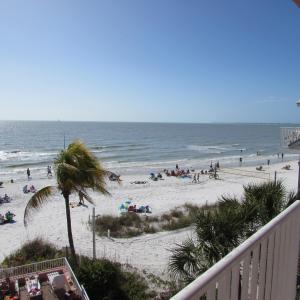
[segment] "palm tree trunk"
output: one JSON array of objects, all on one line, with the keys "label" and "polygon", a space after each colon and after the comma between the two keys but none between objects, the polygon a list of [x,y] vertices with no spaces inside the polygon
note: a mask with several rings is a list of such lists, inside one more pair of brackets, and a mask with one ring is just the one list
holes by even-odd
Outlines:
[{"label": "palm tree trunk", "polygon": [[76,266],[78,266],[78,264],[75,249],[73,241],[72,229],[71,220],[70,210],[69,201],[69,195],[68,193],[64,193],[63,195],[65,200],[66,211],[67,223],[68,236],[71,253],[71,255],[73,259]]}]

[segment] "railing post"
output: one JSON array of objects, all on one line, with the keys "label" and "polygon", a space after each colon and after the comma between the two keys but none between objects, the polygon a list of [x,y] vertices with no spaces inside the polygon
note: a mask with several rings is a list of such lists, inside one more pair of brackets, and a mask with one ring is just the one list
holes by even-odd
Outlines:
[{"label": "railing post", "polygon": [[93,207],[92,223],[93,231],[93,260],[97,259],[96,258],[96,252],[95,237],[95,207]]},{"label": "railing post", "polygon": [[299,157],[298,166],[298,189],[297,190],[299,196],[300,188],[300,159]]}]

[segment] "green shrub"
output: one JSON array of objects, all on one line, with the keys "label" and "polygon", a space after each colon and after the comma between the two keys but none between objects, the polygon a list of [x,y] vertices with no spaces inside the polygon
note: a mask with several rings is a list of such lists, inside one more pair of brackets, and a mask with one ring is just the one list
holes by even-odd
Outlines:
[{"label": "green shrub", "polygon": [[135,273],[131,272],[123,272],[122,275],[122,280],[121,285],[122,289],[127,293],[128,299],[134,300],[149,299],[153,299],[156,293],[152,291],[148,291],[148,286],[144,278]]},{"label": "green shrub", "polygon": [[144,228],[144,232],[149,234],[150,232],[152,234],[157,232],[157,229],[156,229],[152,226],[148,224],[146,224]]},{"label": "green shrub", "polygon": [[106,260],[96,260],[94,261],[86,258],[82,260],[79,268],[76,272],[79,281],[85,288],[91,300],[94,299],[125,299],[123,300],[129,299],[124,292],[120,287],[121,281],[121,270],[117,266],[110,262]]},{"label": "green shrub", "polygon": [[149,222],[150,223],[159,222],[159,217],[155,216],[150,216],[146,215],[145,217],[145,221]]},{"label": "green shrub", "polygon": [[123,271],[120,264],[111,262],[107,260],[103,259],[92,260],[87,257],[82,258],[80,268],[77,270],[76,275],[85,288],[91,300],[117,300],[122,299],[127,300],[151,299],[148,286],[144,278],[135,273],[127,271]]},{"label": "green shrub", "polygon": [[162,225],[162,229],[171,231],[172,230],[176,230],[188,227],[189,226],[193,223],[194,219],[189,216],[184,216],[178,219],[171,219],[171,221],[169,223],[165,224]]},{"label": "green shrub", "polygon": [[52,244],[43,240],[39,238],[34,239],[34,240],[27,242],[19,249],[4,259],[2,263],[2,267],[9,267],[27,264],[34,262],[46,260],[64,256],[64,252],[58,249]]},{"label": "green shrub", "polygon": [[140,235],[143,233],[143,221],[139,215],[134,213],[127,213],[117,217],[107,215],[101,216],[97,216],[95,222],[96,232],[101,236],[106,235],[109,228],[112,237],[132,237]]},{"label": "green shrub", "polygon": [[174,218],[179,218],[183,217],[184,214],[183,211],[182,211],[178,209],[173,209],[172,211],[171,209],[170,215]]},{"label": "green shrub", "polygon": [[172,216],[170,214],[164,213],[165,214],[161,215],[161,221],[171,222],[170,221],[172,220]]}]

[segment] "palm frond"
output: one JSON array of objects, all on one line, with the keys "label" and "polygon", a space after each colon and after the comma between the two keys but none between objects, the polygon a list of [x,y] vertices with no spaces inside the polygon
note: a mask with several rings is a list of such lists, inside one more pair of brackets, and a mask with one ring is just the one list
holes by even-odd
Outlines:
[{"label": "palm frond", "polygon": [[182,277],[188,281],[196,275],[194,273],[197,268],[197,258],[198,258],[196,246],[192,239],[188,239],[181,244],[177,244],[177,246],[175,249],[171,250],[172,254],[170,258],[169,265],[169,269],[174,278],[178,278]]},{"label": "palm frond", "polygon": [[110,174],[103,168],[98,160],[84,144],[78,140],[69,145],[66,149],[60,152],[55,162],[55,167],[57,180],[59,188],[62,191],[70,194],[74,192],[78,194],[78,191],[85,191],[85,195],[87,195],[87,189],[91,189],[106,195],[110,195],[106,188],[105,178]]},{"label": "palm frond", "polygon": [[28,202],[25,209],[24,214],[24,224],[26,227],[29,219],[30,212],[34,211],[32,210],[37,210],[47,202],[50,200],[50,196],[56,191],[56,188],[52,186],[49,186],[45,187],[35,193]]},{"label": "palm frond", "polygon": [[287,207],[294,203],[295,201],[300,199],[300,194],[299,192],[295,192],[294,191],[290,192],[287,196],[286,203],[285,207]]}]

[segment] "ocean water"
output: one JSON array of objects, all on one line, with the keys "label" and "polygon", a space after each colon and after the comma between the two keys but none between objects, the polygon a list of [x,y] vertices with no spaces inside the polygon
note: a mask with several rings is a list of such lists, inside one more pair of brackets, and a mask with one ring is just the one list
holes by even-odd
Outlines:
[{"label": "ocean water", "polygon": [[[181,167],[198,168],[207,168],[211,161],[214,162],[219,161],[222,166],[234,167],[239,165],[239,158],[243,156],[243,164],[250,165],[265,163],[269,158],[272,162],[278,161],[277,153],[285,152],[284,159],[290,159],[297,158],[299,154],[295,151],[291,151],[280,147],[280,127],[285,127],[289,124],[191,124],[147,123],[81,122],[59,122],[11,121],[0,121],[0,180],[26,178],[26,169],[30,167],[33,177],[46,177],[46,165],[52,164],[58,152],[75,139],[79,139],[86,143],[107,169],[123,174],[153,172],[166,168],[173,168],[177,162]],[[261,153],[258,157],[257,152]]]}]

